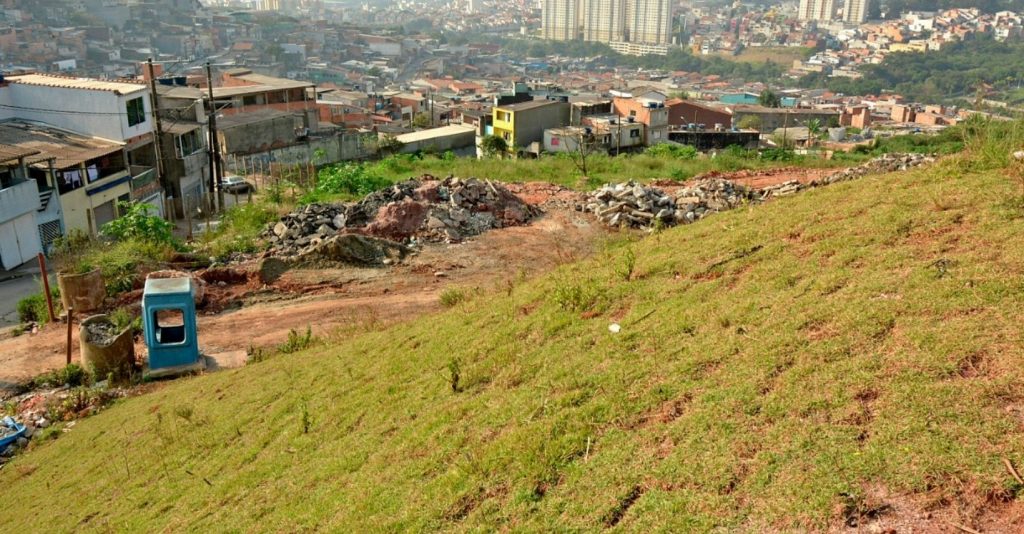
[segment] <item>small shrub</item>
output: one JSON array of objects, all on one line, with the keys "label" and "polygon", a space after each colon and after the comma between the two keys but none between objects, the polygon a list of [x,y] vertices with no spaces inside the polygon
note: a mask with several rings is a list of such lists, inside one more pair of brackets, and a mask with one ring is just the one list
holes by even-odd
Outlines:
[{"label": "small shrub", "polygon": [[440,293],[440,301],[442,305],[447,308],[451,308],[464,301],[468,298],[463,290],[456,288],[447,288]]},{"label": "small shrub", "polygon": [[306,349],[313,345],[317,340],[312,335],[311,327],[307,325],[307,328],[304,334],[300,334],[294,329],[290,330],[286,341],[277,348],[278,352],[284,354],[289,354],[301,351]]},{"label": "small shrub", "polygon": [[109,319],[119,333],[120,332],[127,328],[131,329],[133,335],[142,331],[142,320],[141,316],[137,317],[133,316],[131,312],[126,308],[121,307],[117,309],[109,315]]},{"label": "small shrub", "polygon": [[300,422],[303,434],[308,434],[312,424],[312,419],[306,402],[302,402],[300,406]]},{"label": "small shrub", "polygon": [[562,309],[568,311],[584,311],[589,309],[596,303],[598,296],[598,292],[592,283],[587,285],[576,282],[569,283],[561,283],[556,286],[553,293],[553,298],[556,304]]},{"label": "small shrub", "polygon": [[140,239],[130,239],[113,243],[97,245],[86,254],[85,258],[89,263],[98,267],[101,271],[105,282],[108,295],[113,296],[134,288],[136,281],[140,278],[138,269],[142,265],[149,264],[154,265],[166,262],[176,253],[175,248],[167,243],[148,241]]},{"label": "small shrub", "polygon": [[448,363],[447,368],[449,376],[448,375],[449,384],[453,393],[456,393],[460,391],[461,368],[461,363],[459,358],[452,358]]},{"label": "small shrub", "polygon": [[90,377],[84,368],[74,362],[63,368],[41,374],[33,379],[30,383],[31,388],[59,387],[65,385],[72,387],[76,387],[86,385],[90,382]]},{"label": "small shrub", "polygon": [[[326,167],[318,173],[316,188],[309,194],[305,195],[301,201],[310,202],[323,199],[333,195],[363,196],[388,186],[390,182],[378,174],[369,170],[363,163],[344,163]],[[386,167],[400,167],[403,161],[411,161],[398,156],[385,159],[379,164]]]},{"label": "small shrub", "polygon": [[661,158],[666,158],[690,160],[696,159],[699,153],[695,147],[687,145],[680,145],[669,143],[660,143],[646,149],[645,154]]},{"label": "small shrub", "polygon": [[48,403],[46,407],[47,418],[53,421],[69,421],[74,419],[93,415],[115,400],[118,396],[109,390],[84,387],[77,387],[69,392],[65,398],[53,397]]},{"label": "small shrub", "polygon": [[627,282],[631,280],[635,270],[636,262],[636,255],[632,248],[627,248],[626,252],[623,254],[622,261],[616,269],[616,273],[622,280]]},{"label": "small shrub", "polygon": [[[50,313],[46,303],[46,297],[40,289],[40,292],[26,297],[17,301],[15,308],[17,311],[17,321],[24,323],[38,323],[43,326],[50,321]],[[55,285],[50,288],[50,297],[53,301],[53,314],[60,314],[60,291]]]},{"label": "small shrub", "polygon": [[108,223],[104,224],[101,230],[102,234],[121,241],[126,240],[139,240],[151,243],[175,244],[175,240],[172,234],[173,224],[158,215],[150,215],[149,212],[155,208],[148,204],[136,202],[121,202],[117,205],[122,212],[121,216]]}]

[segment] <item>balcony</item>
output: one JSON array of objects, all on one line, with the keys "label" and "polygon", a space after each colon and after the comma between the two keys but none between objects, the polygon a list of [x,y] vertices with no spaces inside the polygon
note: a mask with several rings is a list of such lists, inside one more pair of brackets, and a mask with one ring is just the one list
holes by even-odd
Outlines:
[{"label": "balcony", "polygon": [[143,166],[130,166],[129,170],[132,177],[132,185],[133,189],[140,189],[156,181],[157,179],[157,174],[155,168]]},{"label": "balcony", "polygon": [[30,213],[38,209],[40,205],[39,193],[35,180],[21,180],[15,182],[11,185],[0,190],[0,222],[5,222],[25,214]]}]

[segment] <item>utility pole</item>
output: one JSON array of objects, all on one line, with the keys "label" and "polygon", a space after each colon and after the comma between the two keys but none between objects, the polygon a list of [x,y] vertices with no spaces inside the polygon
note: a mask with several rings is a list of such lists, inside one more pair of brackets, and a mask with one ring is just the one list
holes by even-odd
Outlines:
[{"label": "utility pole", "polygon": [[158,111],[158,102],[157,85],[155,77],[152,58],[148,58],[147,63],[147,70],[150,83],[151,95],[151,102],[152,114],[155,126],[155,137],[154,144],[156,156],[156,169],[158,181],[163,188],[165,179],[162,144],[162,127],[160,115]]},{"label": "utility pole", "polygon": [[210,107],[209,114],[208,125],[210,136],[209,154],[210,174],[209,190],[211,198],[211,203],[223,204],[219,200],[220,182],[222,178],[222,172],[219,160],[219,141],[217,136],[216,123],[216,107],[214,99],[212,71],[211,65],[208,60],[205,66],[207,75],[209,103]]}]

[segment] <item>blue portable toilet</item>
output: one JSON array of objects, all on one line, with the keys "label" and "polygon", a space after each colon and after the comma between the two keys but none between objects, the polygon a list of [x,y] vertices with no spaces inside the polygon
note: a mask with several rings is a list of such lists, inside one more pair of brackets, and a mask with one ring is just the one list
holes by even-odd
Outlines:
[{"label": "blue portable toilet", "polygon": [[142,301],[142,310],[144,338],[148,349],[148,364],[147,377],[169,376],[205,369],[205,364],[200,354],[197,337],[196,312],[193,297],[193,285],[190,277],[160,279],[146,278]]}]

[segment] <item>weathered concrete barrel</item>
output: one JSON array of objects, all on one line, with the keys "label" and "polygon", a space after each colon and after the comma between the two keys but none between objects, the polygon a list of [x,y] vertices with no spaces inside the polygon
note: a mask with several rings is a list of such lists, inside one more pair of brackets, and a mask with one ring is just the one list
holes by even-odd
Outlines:
[{"label": "weathered concrete barrel", "polygon": [[101,306],[106,295],[106,291],[103,279],[99,269],[95,269],[86,273],[79,274],[67,273],[58,273],[57,279],[60,290],[62,303],[65,310],[72,306],[75,313],[80,314],[96,310]]},{"label": "weathered concrete barrel", "polygon": [[80,347],[83,366],[92,371],[97,380],[104,380],[111,373],[116,377],[127,377],[135,366],[134,342],[131,326],[118,332],[107,315],[92,315],[80,323]]}]

